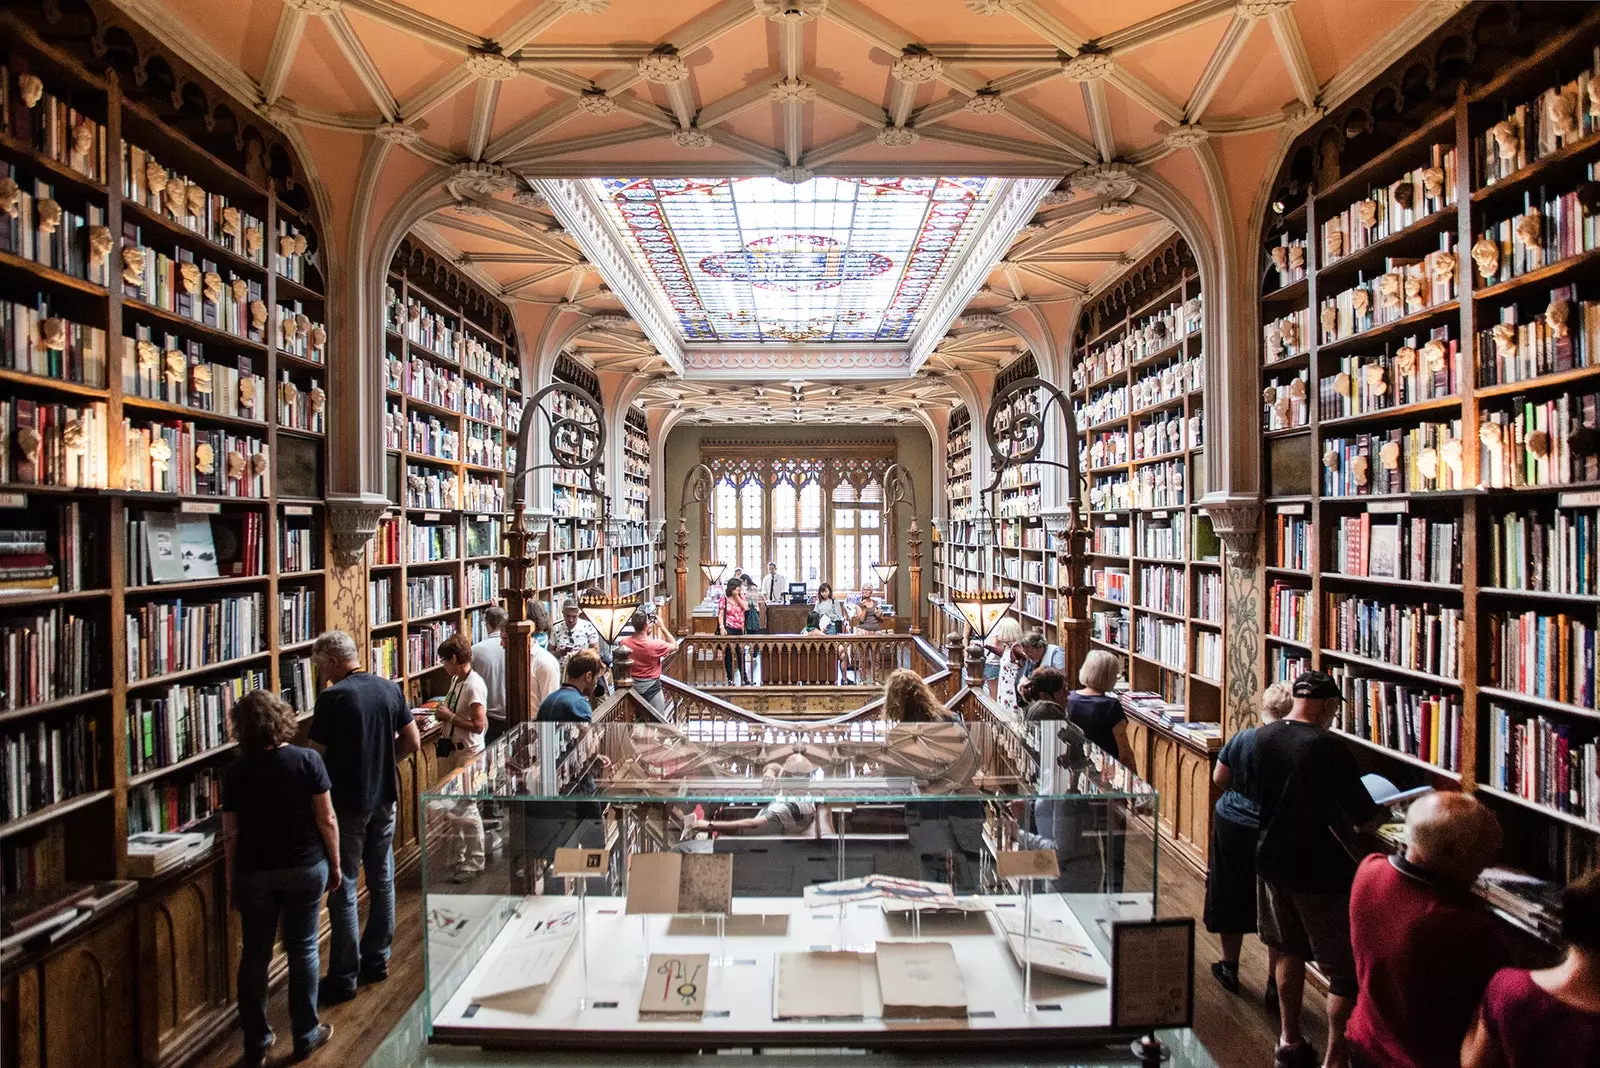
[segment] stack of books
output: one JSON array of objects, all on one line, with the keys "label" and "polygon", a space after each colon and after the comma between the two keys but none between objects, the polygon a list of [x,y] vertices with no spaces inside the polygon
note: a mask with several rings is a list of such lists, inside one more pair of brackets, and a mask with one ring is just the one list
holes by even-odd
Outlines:
[{"label": "stack of books", "polygon": [[24,529],[20,530],[0,530],[0,597],[59,592],[59,581],[54,560],[47,550],[47,532],[43,530]]}]

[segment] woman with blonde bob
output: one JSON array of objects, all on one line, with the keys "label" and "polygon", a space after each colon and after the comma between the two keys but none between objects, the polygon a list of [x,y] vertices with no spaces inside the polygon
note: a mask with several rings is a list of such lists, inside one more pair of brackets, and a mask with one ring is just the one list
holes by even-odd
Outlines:
[{"label": "woman with blonde bob", "polygon": [[904,723],[940,723],[953,721],[954,717],[924,680],[912,670],[898,669],[889,676],[884,692],[884,719]]},{"label": "woman with blonde bob", "polygon": [[1080,688],[1067,696],[1066,718],[1081,729],[1090,742],[1114,757],[1127,767],[1133,766],[1131,745],[1128,741],[1125,716],[1119,699],[1112,694],[1122,670],[1122,659],[1107,650],[1093,650],[1087,654],[1079,672]]},{"label": "woman with blonde bob", "polygon": [[[1211,966],[1213,975],[1225,989],[1236,993],[1241,989],[1238,970],[1244,935],[1257,932],[1257,885],[1255,856],[1259,831],[1259,807],[1247,797],[1253,766],[1252,756],[1256,731],[1255,727],[1236,732],[1221,749],[1212,779],[1223,792],[1216,803],[1212,825],[1203,919],[1207,930],[1220,936],[1222,958]],[[1260,715],[1262,725],[1270,724],[1288,713],[1294,703],[1288,684],[1275,683],[1262,692]],[[1275,955],[1269,946],[1268,978],[1264,1001],[1270,1011],[1278,1005],[1272,960]]]}]

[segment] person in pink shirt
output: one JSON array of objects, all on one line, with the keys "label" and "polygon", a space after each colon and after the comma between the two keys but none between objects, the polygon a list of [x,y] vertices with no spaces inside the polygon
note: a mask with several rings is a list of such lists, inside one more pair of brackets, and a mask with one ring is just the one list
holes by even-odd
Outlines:
[{"label": "person in pink shirt", "polygon": [[[727,580],[724,597],[717,614],[717,634],[735,636],[744,635],[748,601],[741,582],[737,577]],[[733,648],[728,648],[724,656],[727,684],[733,685],[734,666],[736,661],[741,685],[750,685],[742,653],[736,656]]]},{"label": "person in pink shirt", "polygon": [[1571,884],[1562,894],[1562,934],[1569,947],[1565,959],[1555,967],[1532,971],[1508,967],[1497,972],[1486,988],[1475,1027],[1468,1035],[1461,1052],[1462,1068],[1544,1068],[1600,1064],[1600,872],[1597,868]]},{"label": "person in pink shirt", "polygon": [[643,610],[634,612],[629,622],[631,633],[619,639],[631,654],[631,678],[634,691],[660,713],[666,712],[661,682],[662,660],[677,648],[673,637],[659,618],[650,619]]}]

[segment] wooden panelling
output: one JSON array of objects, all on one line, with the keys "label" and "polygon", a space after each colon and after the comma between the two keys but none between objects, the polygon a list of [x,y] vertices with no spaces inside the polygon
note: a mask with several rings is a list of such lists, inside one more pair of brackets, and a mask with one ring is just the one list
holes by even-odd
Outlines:
[{"label": "wooden panelling", "polygon": [[196,1033],[206,1031],[216,1010],[226,1010],[231,1001],[228,971],[230,934],[220,858],[183,877],[180,881],[139,904],[141,986],[143,995],[140,1018],[146,1065],[172,1063],[175,1055],[194,1042]]},{"label": "wooden panelling", "polygon": [[1206,756],[1185,748],[1180,748],[1178,754],[1178,803],[1177,838],[1179,843],[1196,852],[1197,858],[1203,865],[1207,857],[1212,804],[1211,762]]},{"label": "wooden panelling", "polygon": [[1169,835],[1175,834],[1177,824],[1177,813],[1181,804],[1178,788],[1178,744],[1173,740],[1153,731],[1151,746],[1151,766],[1152,776],[1149,780],[1159,794],[1158,818],[1162,830]]},{"label": "wooden panelling", "polygon": [[[18,1007],[25,1021],[36,1021],[37,1033],[28,1035],[26,1022],[18,1039],[39,1051],[38,1068],[126,1068],[138,1062],[138,1042],[134,910],[129,909],[50,956],[18,981],[23,995]],[[37,994],[30,996],[26,991],[37,975]]]}]

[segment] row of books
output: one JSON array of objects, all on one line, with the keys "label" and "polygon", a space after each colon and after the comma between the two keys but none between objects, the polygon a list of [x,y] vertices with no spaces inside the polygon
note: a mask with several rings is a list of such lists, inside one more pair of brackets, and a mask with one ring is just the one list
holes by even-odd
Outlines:
[{"label": "row of books", "polygon": [[1346,665],[1332,664],[1329,669],[1344,697],[1337,714],[1336,726],[1344,732],[1453,772],[1461,772],[1462,706],[1460,695],[1435,692],[1415,683],[1362,676]]},{"label": "row of books", "polygon": [[0,369],[103,388],[107,383],[107,348],[105,330],[53,314],[49,295],[41,292],[35,295],[33,304],[0,301]]},{"label": "row of books", "polygon": [[164,423],[136,424],[132,419],[124,419],[124,446],[125,486],[129,491],[199,496],[262,498],[268,496],[269,451],[267,443],[259,437],[222,428],[205,428],[183,419]]},{"label": "row of books", "polygon": [[1125,652],[1129,649],[1129,639],[1128,635],[1130,618],[1127,609],[1092,611],[1090,617],[1092,636],[1097,640]]},{"label": "row of books", "polygon": [[1492,488],[1550,486],[1600,480],[1600,446],[1595,439],[1600,423],[1600,393],[1562,394],[1554,398],[1538,401],[1517,396],[1491,410],[1482,410],[1478,436],[1480,444],[1480,482]]},{"label": "row of books", "polygon": [[1308,384],[1309,371],[1302,369],[1286,378],[1281,377],[1283,373],[1274,376],[1263,389],[1262,400],[1262,426],[1265,431],[1283,430],[1306,426],[1309,422]]},{"label": "row of books", "polygon": [[260,217],[247,211],[224,195],[207,191],[182,174],[170,170],[143,148],[125,141],[122,145],[122,195],[153,213],[166,217],[237,256],[259,265],[264,264],[264,225]]},{"label": "row of books", "polygon": [[1507,512],[1488,521],[1487,585],[1494,587],[1550,593],[1593,596],[1600,593],[1600,508],[1558,508],[1545,513],[1531,510]]},{"label": "row of books", "polygon": [[1489,705],[1489,786],[1511,793],[1533,803],[1572,815],[1600,827],[1600,741],[1595,727],[1539,716],[1528,716],[1499,704]]},{"label": "row of books", "polygon": [[17,485],[46,485],[67,488],[106,488],[108,478],[106,405],[101,401],[84,404],[51,404],[19,396],[0,399],[0,476]]},{"label": "row of books", "polygon": [[43,808],[102,788],[100,727],[93,716],[75,716],[58,723],[36,722],[0,733],[0,813],[7,822]]},{"label": "row of books", "polygon": [[1310,590],[1276,579],[1269,588],[1267,625],[1269,634],[1307,645],[1312,643]]},{"label": "row of books", "polygon": [[[96,182],[105,181],[107,147],[103,100],[84,101],[71,95],[59,97],[47,83],[39,97],[30,107],[19,85],[19,79],[34,74],[25,63],[14,60],[0,66],[0,128],[18,142]],[[83,110],[83,103],[88,103],[91,110]]]},{"label": "row of books", "polygon": [[1077,427],[1080,431],[1118,419],[1125,418],[1129,411],[1127,385],[1117,385],[1091,394],[1086,404],[1078,406],[1076,414]]},{"label": "row of books", "polygon": [[[1497,248],[1495,271],[1484,272],[1485,259],[1475,258],[1474,271],[1478,286],[1494,285],[1579,255],[1600,246],[1600,215],[1583,203],[1586,196],[1574,190],[1546,195],[1542,189],[1537,200],[1531,191],[1524,195],[1523,213],[1487,225],[1475,238],[1474,252],[1488,242]],[[1592,184],[1597,174],[1595,165],[1589,164],[1587,179]]]},{"label": "row of books", "polygon": [[1490,686],[1588,709],[1596,709],[1597,689],[1596,629],[1593,622],[1594,610],[1572,614],[1532,611],[1487,613],[1487,677]]},{"label": "row of books", "polygon": [[501,431],[470,422],[466,424],[466,442],[465,461],[470,464],[501,469],[506,469],[506,452]]},{"label": "row of books", "polygon": [[1309,653],[1283,646],[1269,644],[1266,650],[1266,677],[1269,684],[1275,682],[1291,682],[1304,672],[1311,670],[1311,661]]},{"label": "row of books", "polygon": [[[1215,682],[1220,682],[1223,677],[1224,647],[1220,630],[1196,629],[1194,633],[1194,657],[1193,672]],[[1215,734],[1220,743],[1220,726]]]},{"label": "row of books", "polygon": [[468,380],[463,391],[463,412],[467,417],[499,427],[505,425],[506,403],[499,391],[491,387],[485,387],[472,380]]},{"label": "row of books", "polygon": [[317,692],[316,678],[312,658],[308,655],[294,655],[282,659],[280,663],[281,697],[300,715],[314,711]]},{"label": "row of books", "polygon": [[230,709],[247,693],[270,686],[266,670],[247,670],[230,679],[176,684],[147,695],[130,696],[127,703],[127,773],[136,775],[219,749],[230,741]]},{"label": "row of books", "polygon": [[1013,491],[1003,494],[996,510],[996,515],[1002,518],[1019,518],[1040,515],[1043,507],[1041,490],[1037,488]]},{"label": "row of books", "polygon": [[227,516],[166,512],[149,510],[141,512],[130,511],[125,518],[127,583],[132,586],[264,575],[267,571],[264,533],[265,517],[260,511],[246,511]]},{"label": "row of books", "polygon": [[1356,285],[1322,301],[1319,311],[1322,343],[1329,344],[1355,336],[1455,299],[1457,280],[1450,234],[1441,231],[1439,252],[1420,259],[1386,258],[1384,271],[1375,277],[1358,281]]},{"label": "row of books", "polygon": [[327,335],[325,325],[308,314],[302,302],[295,300],[286,304],[281,302],[276,306],[278,336],[277,347],[279,352],[316,364],[325,364]]},{"label": "row of books", "polygon": [[1180,458],[1136,468],[1133,476],[1131,492],[1131,506],[1137,508],[1165,508],[1180,507],[1187,503],[1186,486],[1186,462]]},{"label": "row of books", "polygon": [[1140,376],[1130,386],[1129,401],[1135,412],[1201,390],[1204,384],[1204,363],[1200,355],[1184,360],[1175,360]]},{"label": "row of books", "polygon": [[57,200],[56,186],[38,179],[29,180],[10,164],[0,160],[0,176],[15,181],[20,191],[15,211],[0,213],[0,251],[29,260],[67,275],[103,286],[109,285],[110,271],[109,258],[91,255],[91,235],[106,231],[105,207],[92,203],[70,204]]},{"label": "row of books", "polygon": [[109,639],[102,621],[55,606],[0,618],[0,709],[10,711],[44,704],[95,690],[104,685],[105,642]]},{"label": "row of books", "polygon": [[278,388],[278,418],[280,427],[314,433],[324,433],[325,429],[326,395],[317,379],[312,376],[297,382],[289,370],[280,370]]},{"label": "row of books", "polygon": [[317,609],[318,599],[316,590],[308,587],[294,587],[279,590],[279,639],[281,644],[294,644],[312,641],[321,631]]},{"label": "row of books", "polygon": [[1123,427],[1112,430],[1098,432],[1090,436],[1086,458],[1086,468],[1091,469],[1124,464],[1130,460],[1128,431]]},{"label": "row of books", "polygon": [[[38,568],[41,556],[50,564],[52,580],[42,592],[73,592],[101,587],[105,573],[100,549],[103,533],[98,523],[83,523],[81,502],[68,499],[52,509],[38,505],[27,521],[31,523],[54,519],[51,530],[37,527],[0,529],[0,566]],[[0,580],[0,596],[8,591],[17,592]]]},{"label": "row of books", "polygon": [[1454,145],[1436,144],[1430,146],[1428,162],[1401,174],[1392,183],[1371,186],[1363,196],[1338,213],[1331,213],[1322,221],[1321,203],[1318,212],[1321,223],[1321,258],[1318,267],[1325,267],[1400,232],[1456,203],[1456,159]]},{"label": "row of books", "polygon": [[457,526],[449,524],[411,523],[407,525],[408,543],[408,560],[412,563],[421,563],[454,560],[459,556]]},{"label": "row of books", "polygon": [[157,832],[177,832],[219,811],[221,804],[221,773],[216,769],[202,768],[187,776],[176,776],[132,787],[128,792],[128,830],[130,835]]},{"label": "row of books", "polygon": [[[1181,412],[1153,418],[1141,423],[1134,431],[1133,442],[1134,459],[1140,459],[1159,456],[1184,450],[1190,434],[1190,420],[1185,418]],[[1198,412],[1195,425],[1194,433],[1198,432]]]},{"label": "row of books", "polygon": [[193,252],[181,247],[147,247],[139,227],[125,221],[119,275],[125,297],[152,306],[179,317],[257,343],[265,343],[266,315],[261,282],[234,275],[230,269],[225,276],[213,261],[197,258]]},{"label": "row of books", "polygon": [[1413,337],[1390,353],[1344,356],[1333,366],[1322,366],[1323,377],[1319,382],[1319,414],[1322,419],[1333,419],[1380,412],[1393,407],[1453,396],[1457,392],[1460,379],[1460,355],[1458,343],[1450,337],[1450,327],[1439,327],[1420,347]]},{"label": "row of books", "polygon": [[505,486],[499,481],[491,481],[469,474],[467,478],[463,497],[462,506],[466,511],[500,513],[505,511]]},{"label": "row of books", "polygon": [[1307,264],[1306,256],[1307,248],[1304,237],[1283,232],[1277,235],[1276,241],[1265,249],[1266,261],[1263,270],[1275,272],[1276,278],[1267,278],[1266,289],[1282,288],[1306,278]]},{"label": "row of books", "polygon": [[12,530],[0,530],[0,597],[44,594],[58,591],[60,582],[55,559],[49,551],[48,532],[41,529]]},{"label": "row of books", "polygon": [[1552,290],[1549,304],[1529,322],[1520,321],[1520,309],[1514,304],[1501,308],[1497,321],[1477,333],[1478,386],[1488,386],[1515,382],[1592,366],[1600,359],[1600,302],[1578,300],[1575,285]]},{"label": "row of books", "polygon": [[[1093,528],[1092,551],[1098,555],[1125,557],[1130,555],[1131,545],[1131,532],[1128,526],[1097,525]],[[1179,552],[1175,554],[1142,552],[1143,555],[1181,558],[1182,538],[1181,528],[1177,538]]]},{"label": "row of books", "polygon": [[1187,532],[1184,517],[1180,515],[1176,517],[1140,516],[1138,531],[1138,555],[1148,558],[1155,558],[1179,561],[1187,559]]},{"label": "row of books", "polygon": [[319,530],[310,524],[310,520],[285,517],[280,523],[278,534],[280,549],[279,567],[281,572],[290,573],[318,570],[321,566]]},{"label": "row of books", "polygon": [[1588,105],[1600,65],[1600,48],[1596,48],[1588,63],[1572,80],[1554,85],[1524,103],[1508,109],[1502,120],[1473,137],[1474,160],[1480,186],[1488,186],[1511,176],[1523,168],[1560,149],[1600,130],[1600,116]]},{"label": "row of books", "polygon": [[455,609],[460,605],[456,576],[448,574],[431,574],[406,577],[407,610],[410,619]]},{"label": "row of books", "polygon": [[461,351],[461,363],[468,373],[487,379],[507,388],[516,389],[520,381],[520,368],[512,361],[505,359],[501,354],[501,346],[492,346],[475,337],[469,331]]},{"label": "row of books", "polygon": [[370,668],[371,673],[381,678],[398,680],[403,674],[398,635],[387,635],[372,639],[369,656]]},{"label": "row of books", "polygon": [[403,300],[393,286],[389,284],[385,291],[385,306],[388,328],[402,335],[409,343],[420,346],[433,353],[451,360],[459,360],[459,347],[466,336],[455,317],[438,312],[428,303],[412,296]]},{"label": "row of books", "polygon": [[276,221],[275,268],[278,274],[302,285],[306,283],[306,265],[314,258],[313,232],[280,215]]},{"label": "row of books", "polygon": [[1194,613],[1196,619],[1219,624],[1223,621],[1223,583],[1220,571],[1213,569],[1195,571],[1195,600]]},{"label": "row of books", "polygon": [[469,564],[466,570],[467,604],[480,604],[498,599],[500,589],[498,565],[493,564]]},{"label": "row of books", "polygon": [[400,391],[410,398],[458,413],[462,411],[464,380],[459,374],[417,356],[408,362],[403,375]]},{"label": "row of books", "polygon": [[1458,418],[1447,423],[1424,423],[1414,427],[1364,433],[1345,438],[1328,438],[1323,445],[1323,496],[1344,497],[1458,490],[1462,487],[1461,464],[1461,424]]},{"label": "row of books", "polygon": [[405,504],[408,508],[454,510],[460,506],[460,479],[454,471],[443,471],[415,464],[407,464]]},{"label": "row of books", "polygon": [[1459,678],[1463,616],[1462,609],[1434,604],[1406,604],[1339,593],[1325,593],[1323,621],[1325,648],[1447,678]]},{"label": "row of books", "polygon": [[445,621],[435,621],[427,624],[407,628],[405,648],[405,661],[407,673],[411,675],[419,675],[438,666],[437,647],[456,632],[455,624]]},{"label": "row of books", "polygon": [[[416,411],[410,411],[406,423],[406,447],[409,451],[448,461],[458,461],[460,457],[460,431],[455,427],[445,423],[433,416],[424,416]],[[396,410],[391,409],[390,418],[400,415]]]},{"label": "row of books", "polygon": [[1175,615],[1185,615],[1187,584],[1186,571],[1180,567],[1176,568],[1158,565],[1147,565],[1139,567],[1138,578],[1138,606]]},{"label": "row of books", "polygon": [[1263,361],[1268,364],[1309,352],[1311,341],[1311,312],[1307,306],[1290,312],[1263,325]]},{"label": "row of books", "polygon": [[259,592],[198,601],[149,602],[128,612],[125,619],[127,646],[126,677],[130,680],[141,680],[262,653],[265,647],[266,611],[265,594]]},{"label": "row of books", "polygon": [[391,577],[369,577],[367,596],[369,625],[378,626],[395,621],[393,602],[393,581]]},{"label": "row of books", "polygon": [[1168,307],[1147,315],[1116,340],[1093,350],[1079,361],[1074,370],[1073,387],[1075,391],[1124,370],[1130,365],[1160,352],[1197,330],[1200,325],[1199,305],[1196,297],[1192,312],[1185,302],[1172,302]]},{"label": "row of books", "polygon": [[1187,629],[1186,624],[1142,614],[1135,623],[1134,650],[1138,655],[1177,671],[1187,671]]},{"label": "row of books", "polygon": [[1090,510],[1094,512],[1101,512],[1127,509],[1132,506],[1132,495],[1128,475],[1120,474],[1105,476],[1097,476],[1091,479],[1088,491]]},{"label": "row of books", "polygon": [[1330,561],[1331,569],[1345,575],[1455,585],[1462,581],[1459,547],[1462,543],[1462,524],[1460,519],[1437,520],[1422,516],[1399,517],[1392,520],[1364,514],[1339,517]]},{"label": "row of books", "polygon": [[250,357],[230,354],[225,362],[208,359],[203,344],[168,333],[157,338],[150,326],[136,323],[133,336],[122,338],[123,388],[126,394],[229,417],[265,421],[265,378],[255,372]]},{"label": "row of books", "polygon": [[1270,566],[1298,570],[1309,570],[1312,541],[1312,527],[1309,519],[1306,515],[1280,512],[1273,517],[1271,541],[1267,558]]}]

